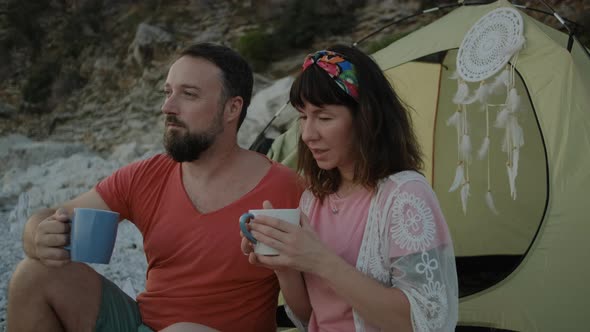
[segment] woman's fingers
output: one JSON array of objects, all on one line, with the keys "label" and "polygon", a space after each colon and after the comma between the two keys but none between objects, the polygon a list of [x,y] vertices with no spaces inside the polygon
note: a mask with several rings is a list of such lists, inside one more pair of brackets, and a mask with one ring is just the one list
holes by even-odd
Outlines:
[{"label": "woman's fingers", "polygon": [[263,209],[273,209],[273,207],[270,201],[266,200],[263,203]]},{"label": "woman's fingers", "polygon": [[[253,229],[252,234],[259,242],[263,243],[268,246],[279,251],[280,252],[284,251],[285,247],[284,242],[279,239],[273,235],[271,236],[268,235],[255,230],[254,231]],[[278,231],[274,230],[270,229],[265,231],[272,233],[271,234],[276,232]]]},{"label": "woman's fingers", "polygon": [[240,246],[242,251],[245,255],[247,255],[254,251],[254,249],[253,245],[247,238],[243,237],[242,237]]},{"label": "woman's fingers", "polygon": [[297,229],[300,228],[299,225],[294,225],[279,219],[268,216],[258,215],[248,224],[252,230],[253,225],[258,225],[262,224],[284,232],[292,232]]}]

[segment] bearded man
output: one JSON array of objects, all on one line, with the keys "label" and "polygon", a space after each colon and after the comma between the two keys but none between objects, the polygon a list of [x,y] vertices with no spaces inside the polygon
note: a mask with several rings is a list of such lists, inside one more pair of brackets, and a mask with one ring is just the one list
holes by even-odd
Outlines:
[{"label": "bearded man", "polygon": [[[38,211],[28,220],[23,236],[26,257],[17,267],[10,282],[7,325],[9,331],[141,331],[160,330],[179,322],[192,322],[223,331],[276,331],[275,317],[279,287],[275,274],[270,270],[250,265],[240,250],[239,216],[250,209],[261,208],[264,200],[271,200],[274,208],[297,208],[302,189],[294,172],[260,154],[240,148],[237,143],[237,132],[246,115],[251,98],[253,82],[252,71],[245,60],[230,48],[206,43],[193,45],[183,50],[170,68],[163,91],[165,96],[161,111],[165,114],[164,145],[167,153],[127,165],[100,182],[91,190],[55,208]],[[132,221],[143,235],[145,252],[148,264],[145,291],[139,294],[137,302],[86,264],[71,261],[69,252],[64,249],[70,234],[69,220],[78,207],[118,211],[122,220]]]}]

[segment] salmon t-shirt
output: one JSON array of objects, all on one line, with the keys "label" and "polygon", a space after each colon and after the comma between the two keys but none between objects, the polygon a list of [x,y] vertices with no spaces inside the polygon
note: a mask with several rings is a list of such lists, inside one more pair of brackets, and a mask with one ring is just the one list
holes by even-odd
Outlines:
[{"label": "salmon t-shirt", "polygon": [[203,214],[194,207],[183,186],[181,164],[161,153],[149,159],[133,163],[120,169],[99,183],[95,188],[110,208],[120,213],[122,218],[132,221],[143,235],[144,248],[148,264],[146,288],[137,299],[144,324],[158,330],[177,322],[195,322],[223,331],[276,331],[276,312],[279,284],[272,270],[251,265],[241,251],[238,220],[241,214],[251,209],[261,208],[263,200],[270,200],[275,208],[297,208],[302,189],[296,173],[284,166],[273,162],[269,170],[257,186],[238,200],[219,210]]}]

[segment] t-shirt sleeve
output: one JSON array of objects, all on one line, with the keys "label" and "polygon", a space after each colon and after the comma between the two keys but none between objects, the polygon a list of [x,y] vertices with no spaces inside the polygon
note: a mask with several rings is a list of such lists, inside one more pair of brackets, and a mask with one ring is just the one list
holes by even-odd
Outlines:
[{"label": "t-shirt sleeve", "polygon": [[133,183],[134,175],[140,164],[140,162],[136,162],[123,167],[119,169],[109,176],[101,181],[96,186],[96,190],[111,210],[118,212],[122,219],[133,220],[131,205],[131,190]]},{"label": "t-shirt sleeve", "polygon": [[453,247],[448,228],[434,192],[427,183],[420,181],[408,181],[400,186],[387,212],[389,223],[388,235],[391,284],[401,290],[409,300],[414,331],[454,331],[458,316],[458,286]]}]

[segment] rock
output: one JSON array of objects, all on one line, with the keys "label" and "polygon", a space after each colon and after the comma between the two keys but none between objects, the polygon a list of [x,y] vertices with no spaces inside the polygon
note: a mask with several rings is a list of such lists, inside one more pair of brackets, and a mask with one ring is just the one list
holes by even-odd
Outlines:
[{"label": "rock", "polygon": [[0,169],[8,170],[12,168],[26,169],[30,166],[36,164],[41,164],[47,161],[81,152],[87,152],[88,150],[84,145],[77,143],[49,142],[32,142],[26,138],[15,136],[10,137],[0,140]]},{"label": "rock", "polygon": [[146,23],[140,23],[137,29],[135,37],[128,49],[133,53],[133,57],[138,65],[143,66],[147,65],[154,57],[154,52],[156,48],[171,44],[174,42],[174,38],[170,33],[159,27],[150,25]]},{"label": "rock", "polygon": [[[254,96],[248,109],[248,113],[238,133],[238,143],[241,147],[248,148],[280,108],[284,106],[288,99],[289,90],[294,78],[289,76],[275,82],[271,85],[261,90]],[[274,139],[283,131],[282,129],[296,116],[296,112],[289,105],[273,122],[266,133],[266,137]]]},{"label": "rock", "polygon": [[8,118],[13,116],[17,113],[17,109],[13,106],[5,103],[0,103],[0,118]]}]

